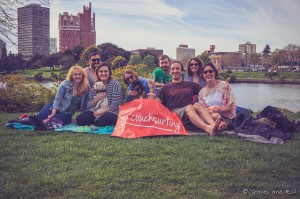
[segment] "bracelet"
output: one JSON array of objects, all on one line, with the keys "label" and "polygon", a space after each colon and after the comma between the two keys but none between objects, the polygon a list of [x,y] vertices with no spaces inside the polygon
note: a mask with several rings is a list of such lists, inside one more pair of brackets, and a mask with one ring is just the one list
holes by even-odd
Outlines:
[{"label": "bracelet", "polygon": [[150,93],[146,94],[150,96],[151,95],[156,97],[156,94],[152,93]]}]

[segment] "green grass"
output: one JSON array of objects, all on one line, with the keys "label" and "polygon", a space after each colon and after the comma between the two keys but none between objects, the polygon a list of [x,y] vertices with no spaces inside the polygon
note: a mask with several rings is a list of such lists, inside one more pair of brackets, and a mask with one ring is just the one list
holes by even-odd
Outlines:
[{"label": "green grass", "polygon": [[[6,120],[19,116],[15,114],[0,114],[1,121],[0,134],[0,152],[1,156],[0,169],[0,198],[263,198],[300,198],[300,161],[299,156],[300,148],[299,131],[294,140],[287,142],[283,145],[274,145],[253,143],[240,140],[234,136],[212,137],[205,136],[185,137],[162,137],[138,139],[129,139],[111,138],[110,136],[79,133],[60,133],[48,131],[40,131],[32,132],[3,128]],[[300,118],[300,114],[288,113],[295,118]]]},{"label": "green grass", "polygon": [[51,76],[52,71],[53,72],[58,75],[60,75],[61,72],[67,72],[68,70],[60,68],[55,68],[54,70],[51,68],[39,68],[41,69],[37,69],[21,70],[16,73],[19,74],[25,75],[31,77],[32,77],[36,74],[40,72],[44,73],[43,74],[43,77],[48,78],[52,77]]},{"label": "green grass", "polygon": [[[234,71],[233,70],[232,75],[236,76],[237,79],[253,78],[254,79],[268,79],[264,74],[266,73],[262,72],[248,72]],[[278,76],[273,76],[274,79],[279,79],[285,76],[287,80],[288,79],[300,79],[300,72],[280,72]]]}]

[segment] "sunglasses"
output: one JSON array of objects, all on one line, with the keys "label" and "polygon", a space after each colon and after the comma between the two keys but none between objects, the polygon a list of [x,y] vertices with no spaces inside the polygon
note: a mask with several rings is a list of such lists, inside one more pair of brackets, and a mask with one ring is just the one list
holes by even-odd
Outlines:
[{"label": "sunglasses", "polygon": [[211,70],[205,70],[201,73],[205,74],[210,73],[210,74],[214,73],[214,71],[210,69]]},{"label": "sunglasses", "polygon": [[200,65],[197,63],[192,63],[188,65],[191,67],[194,66],[196,67]]},{"label": "sunglasses", "polygon": [[90,60],[93,62],[100,62],[100,59],[98,58],[94,58]]},{"label": "sunglasses", "polygon": [[134,79],[133,75],[131,75],[127,78],[125,78],[126,83],[127,82],[131,79],[132,81]]}]

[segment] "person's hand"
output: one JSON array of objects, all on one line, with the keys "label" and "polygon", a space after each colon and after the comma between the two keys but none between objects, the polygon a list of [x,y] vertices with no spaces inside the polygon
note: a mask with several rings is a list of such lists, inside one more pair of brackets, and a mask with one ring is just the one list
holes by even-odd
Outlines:
[{"label": "person's hand", "polygon": [[148,81],[148,85],[150,89],[154,89],[155,85],[155,83],[153,79],[149,79]]},{"label": "person's hand", "polygon": [[221,108],[218,106],[210,106],[209,108],[208,106],[208,111],[214,113],[220,113],[221,112]]},{"label": "person's hand", "polygon": [[100,92],[102,93],[97,93],[95,100],[98,102],[102,100],[106,97],[106,93],[104,92]]},{"label": "person's hand", "polygon": [[93,113],[94,117],[99,117],[103,115],[106,111],[106,109],[100,109],[98,110]]},{"label": "person's hand", "polygon": [[50,119],[56,114],[50,114],[50,116],[49,114],[47,118]]}]

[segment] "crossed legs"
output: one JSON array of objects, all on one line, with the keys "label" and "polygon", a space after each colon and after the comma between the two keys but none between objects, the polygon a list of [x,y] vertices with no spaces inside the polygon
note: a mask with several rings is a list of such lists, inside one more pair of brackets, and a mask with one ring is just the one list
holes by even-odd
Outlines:
[{"label": "crossed legs", "polygon": [[185,110],[185,112],[189,118],[192,123],[199,128],[200,128],[205,131],[210,135],[212,136],[216,136],[217,135],[217,131],[221,121],[221,116],[215,120],[214,119],[207,110],[198,103],[197,103],[193,105],[188,105]]}]

